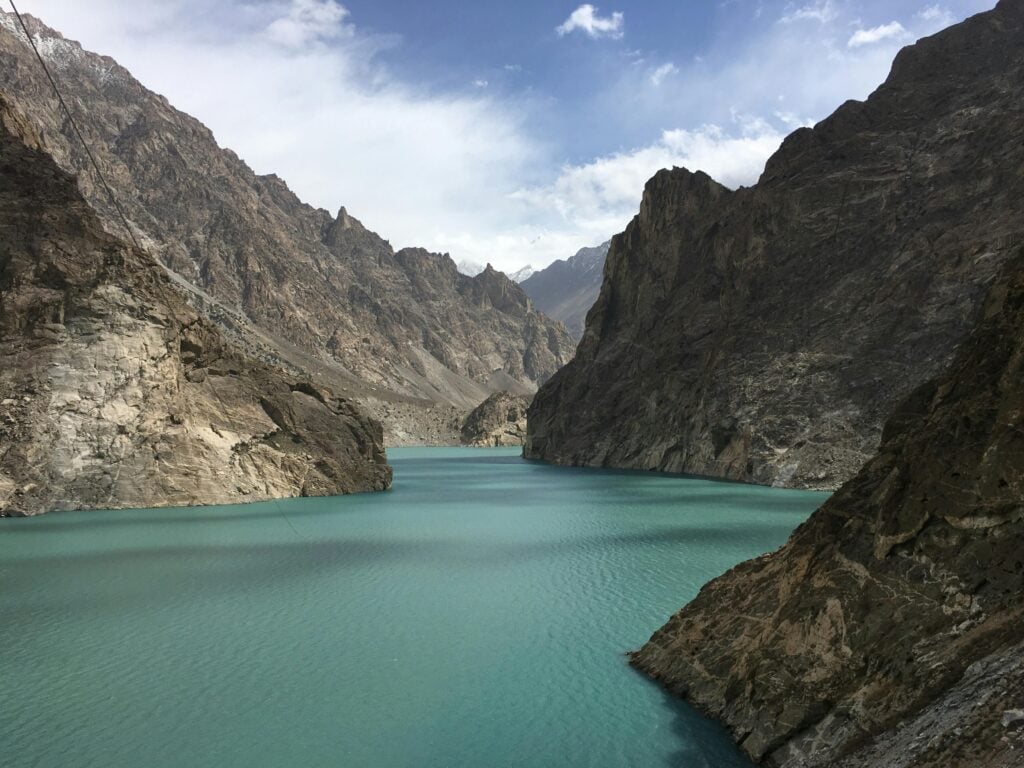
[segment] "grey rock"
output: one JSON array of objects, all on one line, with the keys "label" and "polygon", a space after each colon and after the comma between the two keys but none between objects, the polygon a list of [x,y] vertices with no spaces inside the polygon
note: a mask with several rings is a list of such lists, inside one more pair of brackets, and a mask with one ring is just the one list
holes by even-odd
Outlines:
[{"label": "grey rock", "polygon": [[1016,728],[1024,725],[1024,709],[1008,709],[1003,712],[1001,719],[1001,723],[1004,728]]},{"label": "grey rock", "polygon": [[541,312],[554,319],[563,322],[573,338],[578,340],[582,335],[587,314],[597,298],[602,284],[604,263],[610,246],[610,240],[598,246],[581,249],[573,256],[566,260],[557,260],[544,269],[534,272],[519,283]]},{"label": "grey rock", "polygon": [[601,290],[574,359],[539,390],[530,411],[526,456],[557,463],[684,472],[763,484],[832,489],[853,476],[878,447],[884,420],[914,388],[941,372],[977,318],[987,288],[1008,256],[1024,241],[1023,197],[1024,47],[1019,25],[1020,2],[1003,2],[997,10],[907,47],[896,57],[889,78],[864,102],[848,102],[812,129],[799,129],[785,140],[754,187],[730,191],[699,171],[662,170],[647,184],[639,214],[611,243]]},{"label": "grey rock", "polygon": [[[869,739],[881,739],[902,721],[949,709],[930,732],[899,765],[995,766],[1003,748],[1000,712],[1024,702],[1024,569],[1020,553],[1024,550],[1024,247],[994,283],[980,323],[946,373],[917,389],[888,422],[880,451],[776,552],[742,564],[708,584],[634,656],[635,664],[728,725],[747,755],[775,766],[852,766],[887,764],[857,756]],[[986,697],[954,695],[961,680],[983,677],[988,683],[972,686]],[[996,654],[1003,662],[985,661]]]}]

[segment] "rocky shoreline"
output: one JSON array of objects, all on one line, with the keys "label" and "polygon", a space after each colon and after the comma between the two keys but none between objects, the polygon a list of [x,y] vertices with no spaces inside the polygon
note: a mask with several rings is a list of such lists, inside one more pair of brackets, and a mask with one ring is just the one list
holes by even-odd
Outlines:
[{"label": "rocky shoreline", "polygon": [[[1000,723],[1005,713],[1024,705],[1024,665],[1021,642],[1024,637],[1024,339],[1024,252],[1022,248],[992,288],[983,319],[947,373],[919,388],[888,422],[880,453],[801,526],[781,550],[741,564],[708,584],[632,657],[632,663],[725,724],[751,759],[780,767],[868,766],[897,759],[907,766],[1018,766],[1024,754],[1019,734]],[[983,709],[972,691],[991,700]]]}]

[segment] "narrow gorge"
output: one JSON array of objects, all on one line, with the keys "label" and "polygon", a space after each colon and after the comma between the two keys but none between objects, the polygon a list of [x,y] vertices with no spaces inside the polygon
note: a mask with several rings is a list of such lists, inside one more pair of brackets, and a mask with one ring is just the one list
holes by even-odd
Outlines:
[{"label": "narrow gorge", "polygon": [[319,0],[40,3],[48,21],[0,8],[0,709],[3,768],[277,768],[281,766],[604,768],[1022,768],[1024,764],[1024,0],[922,5],[844,0],[684,3],[668,0],[602,8]]}]

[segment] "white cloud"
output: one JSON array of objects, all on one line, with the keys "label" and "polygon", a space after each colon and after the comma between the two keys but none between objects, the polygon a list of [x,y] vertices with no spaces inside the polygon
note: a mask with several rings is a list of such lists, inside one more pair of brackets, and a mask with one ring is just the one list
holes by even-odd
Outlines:
[{"label": "white cloud", "polygon": [[485,88],[489,86],[489,81],[485,79],[475,79],[472,83],[475,87],[480,88]]},{"label": "white cloud", "polygon": [[783,134],[761,118],[741,117],[732,133],[716,125],[707,125],[695,130],[666,130],[654,144],[625,152],[615,153],[584,164],[565,166],[554,183],[519,191],[513,197],[534,207],[555,212],[565,220],[574,222],[580,230],[598,236],[600,232],[617,232],[635,214],[645,182],[660,169],[676,166],[685,167],[693,171],[702,170],[723,184],[733,187],[755,183],[767,159],[781,144]]},{"label": "white cloud", "polygon": [[292,0],[286,15],[276,19],[269,24],[266,29],[267,36],[272,40],[286,46],[296,48],[308,45],[314,42],[329,40],[352,32],[351,28],[344,26],[344,20],[349,14],[346,8],[333,0]]},{"label": "white cloud", "polygon": [[600,17],[595,7],[590,4],[583,4],[571,13],[567,20],[556,28],[557,35],[563,36],[577,30],[581,31],[592,38],[607,37],[617,39],[623,36],[624,17],[622,13],[617,11],[612,13],[610,17]]},{"label": "white cloud", "polygon": [[774,112],[775,118],[783,125],[792,130],[802,127],[809,127],[813,125],[814,121],[808,118],[799,117],[794,112],[778,110]]},{"label": "white cloud", "polygon": [[938,5],[932,5],[924,8],[917,14],[918,18],[928,23],[936,28],[943,28],[950,25],[956,21],[956,18],[946,9]]},{"label": "white cloud", "polygon": [[867,29],[859,29],[848,39],[847,46],[851,48],[872,44],[889,39],[904,39],[909,36],[907,31],[899,21],[892,22]]},{"label": "white cloud", "polygon": [[659,86],[666,77],[678,73],[678,67],[671,63],[667,63],[658,67],[651,73],[650,78],[651,83],[655,86]]},{"label": "white cloud", "polygon": [[826,24],[837,18],[838,14],[832,0],[818,0],[811,4],[800,6],[789,5],[786,12],[779,20],[784,23],[790,23],[809,20],[816,21],[821,24]]}]

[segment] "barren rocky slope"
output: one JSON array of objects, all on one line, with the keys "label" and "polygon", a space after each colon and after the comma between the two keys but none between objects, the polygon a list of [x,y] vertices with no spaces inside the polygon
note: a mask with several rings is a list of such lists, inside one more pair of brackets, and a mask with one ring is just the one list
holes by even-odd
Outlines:
[{"label": "barren rocky slope", "polygon": [[834,488],[853,475],[878,446],[883,421],[912,389],[941,371],[975,320],[986,287],[1008,255],[1024,238],[1024,139],[1024,3],[1005,0],[997,8],[902,50],[888,78],[865,102],[848,102],[813,129],[800,129],[787,138],[754,187],[730,191],[702,173],[679,169],[659,172],[646,187],[639,215],[612,242],[601,290],[574,360],[541,388],[530,409],[526,456],[560,463],[625,467],[695,473],[766,484]]},{"label": "barren rocky slope", "polygon": [[591,248],[582,248],[573,256],[568,259],[555,261],[547,267],[533,273],[520,283],[523,289],[539,310],[549,317],[563,322],[572,336],[577,339],[582,336],[587,314],[599,295],[603,277],[603,268],[611,241]]},{"label": "barren rocky slope", "polygon": [[[91,54],[31,17],[29,27],[57,77],[103,171],[114,188],[141,240],[172,269],[179,284],[193,293],[191,301],[235,340],[259,356],[359,399],[379,415],[386,416],[394,403],[409,417],[419,405],[430,411],[438,403],[470,409],[495,390],[531,392],[571,357],[573,345],[563,326],[535,312],[520,287],[494,269],[472,277],[460,275],[450,257],[415,249],[397,251],[341,208],[336,216],[302,203],[277,176],[257,176],[233,152],[219,147],[209,129],[146,89],[111,58]],[[111,227],[118,226],[106,198],[12,15],[0,13],[0,91],[38,127],[58,164],[76,174],[84,195]],[[414,419],[406,418],[403,428],[414,429]]]},{"label": "barren rocky slope", "polygon": [[1024,762],[1024,718],[1007,711],[1024,708],[1024,247],[992,288],[981,324],[964,345],[948,372],[915,390],[887,423],[880,452],[794,534],[782,550],[742,564],[710,583],[634,656],[634,663],[727,725],[750,757],[778,766],[832,767],[1019,766]]},{"label": "barren rocky slope", "polygon": [[190,307],[155,260],[109,235],[77,189],[75,179],[55,165],[30,121],[0,98],[0,461],[0,515],[29,515],[57,509],[213,504],[300,495],[332,494],[388,488],[392,476],[383,449],[381,426],[350,402],[308,382],[253,361],[227,343],[217,329]]}]

